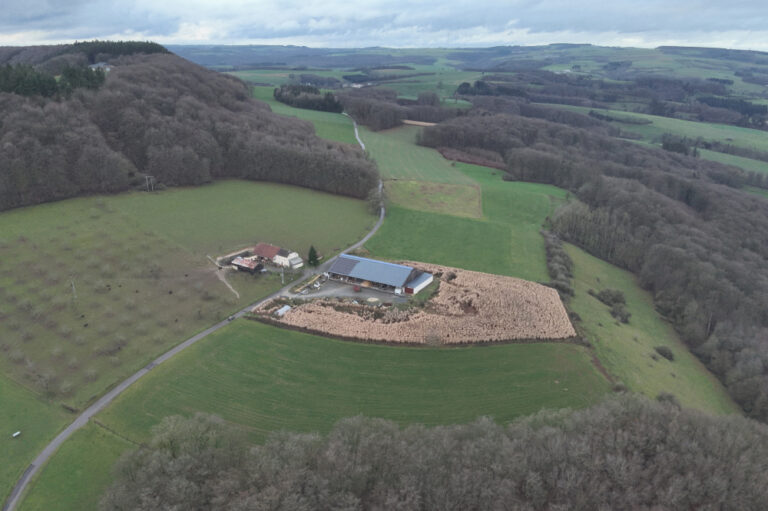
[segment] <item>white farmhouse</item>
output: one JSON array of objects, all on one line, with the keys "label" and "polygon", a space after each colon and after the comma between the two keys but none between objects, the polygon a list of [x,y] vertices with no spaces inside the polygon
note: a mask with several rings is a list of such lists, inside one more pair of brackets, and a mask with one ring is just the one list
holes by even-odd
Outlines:
[{"label": "white farmhouse", "polygon": [[303,262],[300,256],[295,252],[289,252],[288,250],[281,248],[275,256],[274,255],[273,261],[276,265],[288,268],[297,269],[303,267]]}]

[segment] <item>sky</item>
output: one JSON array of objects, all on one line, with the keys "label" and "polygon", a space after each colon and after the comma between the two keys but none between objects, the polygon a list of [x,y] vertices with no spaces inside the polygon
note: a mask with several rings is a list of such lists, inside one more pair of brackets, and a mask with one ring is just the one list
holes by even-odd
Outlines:
[{"label": "sky", "polygon": [[703,0],[478,0],[358,0],[146,0],[0,0],[0,45],[51,44],[93,39],[130,39],[151,40],[166,44],[287,44],[317,47],[483,47],[499,45],[533,45],[555,43],[588,43],[611,46],[655,47],[662,45],[707,46],[768,51],[768,10],[764,0],[707,1]]}]

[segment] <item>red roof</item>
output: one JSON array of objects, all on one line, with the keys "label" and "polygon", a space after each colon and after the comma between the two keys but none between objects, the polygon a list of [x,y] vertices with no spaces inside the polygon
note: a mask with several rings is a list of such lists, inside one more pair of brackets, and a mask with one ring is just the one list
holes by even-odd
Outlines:
[{"label": "red roof", "polygon": [[271,260],[275,257],[279,251],[280,247],[275,246],[265,243],[258,243],[252,250],[254,255]]}]

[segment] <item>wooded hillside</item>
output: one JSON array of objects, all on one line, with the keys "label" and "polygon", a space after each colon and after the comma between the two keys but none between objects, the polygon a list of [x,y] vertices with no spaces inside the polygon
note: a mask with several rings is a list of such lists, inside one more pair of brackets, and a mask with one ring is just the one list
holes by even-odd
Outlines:
[{"label": "wooded hillside", "polygon": [[430,428],[411,426],[401,430],[394,422],[358,417],[341,420],[328,435],[276,433],[262,446],[250,447],[238,433],[214,417],[199,415],[194,418],[168,417],[155,430],[150,444],[123,457],[116,469],[117,480],[102,501],[101,510],[210,509],[316,510],[321,509],[472,510],[507,509],[531,510],[682,509],[759,510],[768,499],[768,478],[764,461],[768,453],[768,427],[740,417],[714,417],[626,395],[580,411],[543,412],[504,427],[484,418],[471,424]]},{"label": "wooded hillside", "polygon": [[273,114],[267,105],[252,99],[245,84],[234,78],[207,70],[173,55],[160,53],[116,57],[109,61],[113,67],[102,86],[95,90],[75,89],[69,98],[22,97],[16,94],[0,93],[0,108],[3,112],[0,128],[0,210],[91,193],[114,192],[142,186],[145,174],[152,175],[162,186],[197,185],[219,178],[238,178],[287,183],[363,199],[379,180],[375,166],[358,148],[321,140],[315,136],[311,124]]}]

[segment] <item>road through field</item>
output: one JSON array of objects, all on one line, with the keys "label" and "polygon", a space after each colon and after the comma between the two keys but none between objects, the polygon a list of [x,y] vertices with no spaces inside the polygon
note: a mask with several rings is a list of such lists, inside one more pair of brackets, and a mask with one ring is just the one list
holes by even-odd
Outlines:
[{"label": "road through field", "polygon": [[[246,307],[235,314],[188,339],[157,358],[125,380],[118,384],[83,412],[45,447],[25,471],[15,486],[3,507],[3,511],[12,511],[20,501],[22,495],[32,478],[37,472],[53,455],[68,438],[79,429],[86,425],[93,416],[103,409],[135,382],[145,375],[155,367],[173,357],[182,351],[227,325],[231,320],[241,317],[255,307],[284,293],[289,292],[293,284],[289,284],[268,296]],[[372,237],[378,230],[383,222],[386,209],[382,206],[379,213],[379,218],[371,230],[359,241],[343,251],[347,252],[360,247]],[[336,258],[334,257],[317,267],[313,272],[323,272],[327,270]],[[309,276],[310,270],[305,270],[302,279]],[[379,181],[379,192],[382,192],[382,182]],[[364,150],[364,146],[358,137],[361,146]],[[355,129],[357,137],[357,127],[355,123]]]}]

